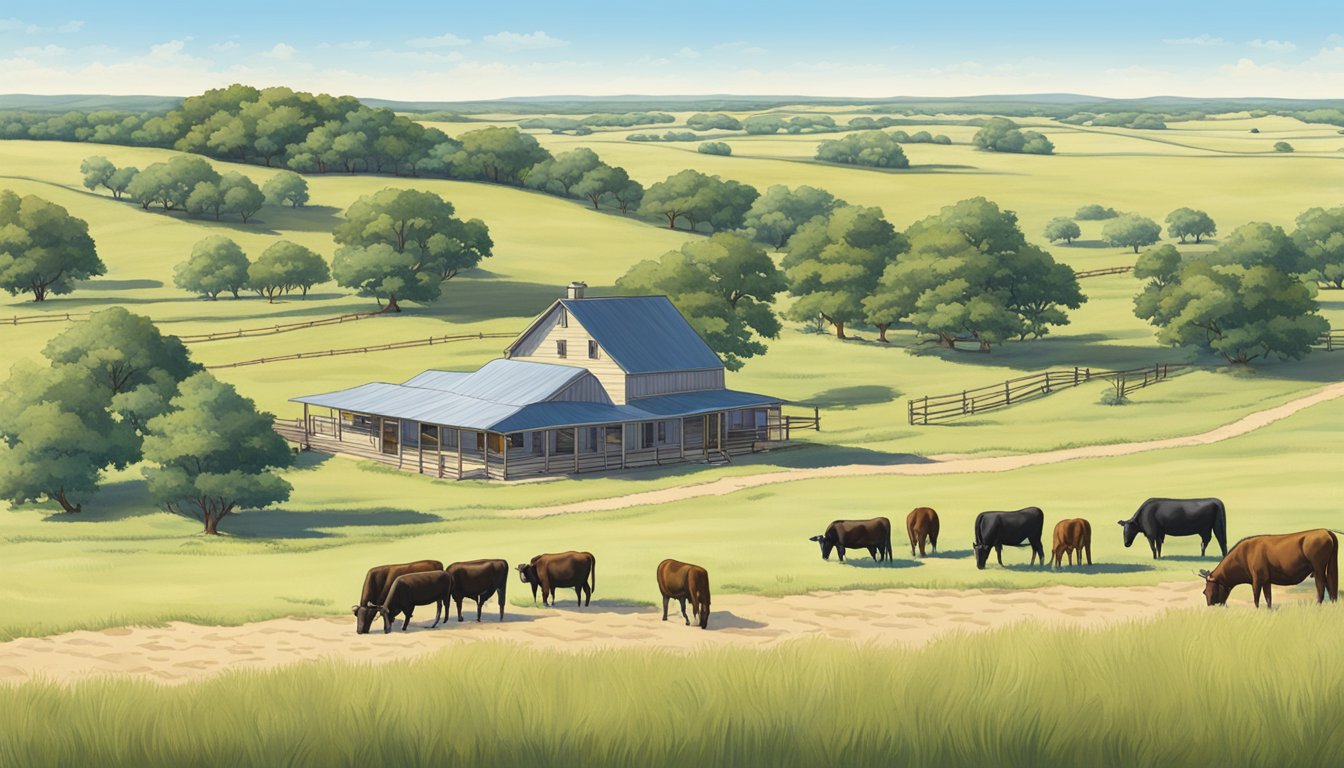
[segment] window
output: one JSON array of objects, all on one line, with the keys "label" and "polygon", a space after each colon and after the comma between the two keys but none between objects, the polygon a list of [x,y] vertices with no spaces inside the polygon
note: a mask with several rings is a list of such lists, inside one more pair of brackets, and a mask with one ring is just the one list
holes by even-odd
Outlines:
[{"label": "window", "polygon": [[667,422],[657,422],[657,441],[661,444],[666,444],[667,440]]},{"label": "window", "polygon": [[623,426],[608,426],[606,429],[606,444],[613,445],[619,448],[622,442]]},{"label": "window", "polygon": [[642,438],[642,448],[650,448],[654,446],[654,429],[655,425],[651,422],[641,424]]},{"label": "window", "polygon": [[562,306],[560,309],[558,327],[567,328],[568,326],[568,313],[566,308]]},{"label": "window", "polygon": [[573,453],[575,449],[575,438],[577,429],[561,429],[555,431],[555,454],[566,454]]},{"label": "window", "polygon": [[439,446],[439,437],[438,428],[436,425],[420,424],[420,444],[430,450],[436,450]]},{"label": "window", "polygon": [[588,340],[588,357],[591,359],[599,359],[599,350],[598,343],[594,340]]},{"label": "window", "polygon": [[524,433],[513,433],[506,436],[510,448],[524,448]]},{"label": "window", "polygon": [[556,340],[556,353],[558,358],[567,358],[567,342],[564,340]]}]

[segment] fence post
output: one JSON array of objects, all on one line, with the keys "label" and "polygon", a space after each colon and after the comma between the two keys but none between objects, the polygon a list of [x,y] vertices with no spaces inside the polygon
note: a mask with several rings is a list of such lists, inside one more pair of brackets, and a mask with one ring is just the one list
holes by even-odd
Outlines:
[{"label": "fence post", "polygon": [[962,415],[967,415],[967,391],[963,389],[962,396]]},{"label": "fence post", "polygon": [[1005,405],[1011,405],[1011,396],[1010,385],[1006,380],[1004,384],[1005,396]]},{"label": "fence post", "polygon": [[814,406],[814,413],[815,431],[819,432],[820,430],[819,407]]},{"label": "fence post", "polygon": [[914,425],[914,400],[907,400],[908,412],[908,422],[910,425]]}]

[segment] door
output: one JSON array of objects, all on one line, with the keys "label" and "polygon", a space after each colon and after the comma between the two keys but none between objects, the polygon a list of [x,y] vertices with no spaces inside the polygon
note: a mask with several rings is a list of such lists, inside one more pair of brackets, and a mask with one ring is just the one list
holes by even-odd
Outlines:
[{"label": "door", "polygon": [[382,453],[386,455],[399,455],[399,446],[400,426],[399,421],[390,419],[382,419],[381,447]]}]

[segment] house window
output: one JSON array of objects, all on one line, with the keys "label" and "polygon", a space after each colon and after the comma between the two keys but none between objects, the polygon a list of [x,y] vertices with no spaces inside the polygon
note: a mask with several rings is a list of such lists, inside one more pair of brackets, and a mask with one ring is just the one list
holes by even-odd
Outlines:
[{"label": "house window", "polygon": [[560,309],[559,318],[559,327],[564,328],[568,328],[568,313],[566,308],[562,306]]},{"label": "house window", "polygon": [[510,448],[524,448],[524,433],[513,433],[506,436]]},{"label": "house window", "polygon": [[588,357],[591,359],[599,359],[599,350],[598,343],[594,340],[588,340]]},{"label": "house window", "polygon": [[564,340],[556,340],[556,353],[558,358],[567,358],[567,342]]},{"label": "house window", "polygon": [[659,444],[666,444],[667,440],[667,422],[657,422],[657,440]]},{"label": "house window", "polygon": [[437,425],[420,424],[420,444],[427,449],[433,450],[437,450],[439,446],[439,434]]},{"label": "house window", "polygon": [[651,422],[641,424],[642,434],[642,448],[650,448],[654,446],[655,424]]}]

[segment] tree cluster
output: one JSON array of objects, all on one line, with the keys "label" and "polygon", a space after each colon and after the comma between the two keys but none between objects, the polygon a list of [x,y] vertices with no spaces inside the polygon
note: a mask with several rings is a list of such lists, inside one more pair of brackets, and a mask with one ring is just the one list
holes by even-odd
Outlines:
[{"label": "tree cluster", "polygon": [[224,215],[236,215],[245,223],[269,201],[298,205],[307,201],[307,184],[296,174],[275,177],[266,183],[269,194],[244,175],[234,172],[219,174],[207,160],[193,156],[178,156],[164,162],[153,163],[142,170],[131,167],[118,169],[104,157],[94,156],[85,159],[81,165],[85,186],[92,190],[107,188],[115,199],[124,199],[138,204],[145,210],[156,204],[166,211],[177,210],[221,220]]},{"label": "tree cluster", "polygon": [[660,135],[656,134],[635,133],[626,135],[626,141],[643,142],[681,142],[700,141],[702,137],[690,131],[669,131]]},{"label": "tree cluster", "polygon": [[687,118],[686,125],[691,130],[701,132],[716,130],[742,130],[742,124],[736,117],[723,113],[696,113]]},{"label": "tree cluster", "polygon": [[725,142],[713,141],[701,143],[697,148],[697,151],[702,154],[706,154],[724,156],[730,156],[732,152],[731,146]]},{"label": "tree cluster", "polygon": [[1013,120],[1000,117],[994,117],[987,120],[982,127],[974,136],[972,140],[973,145],[982,150],[988,151],[1047,155],[1053,153],[1054,146],[1046,137],[1038,132],[1021,130]]},{"label": "tree cluster", "polygon": [[623,214],[638,206],[644,194],[643,186],[631,179],[624,168],[607,165],[589,148],[578,148],[538,163],[528,170],[524,178],[524,186],[554,195],[586,200],[596,211],[603,205],[618,208]]},{"label": "tree cluster", "polygon": [[846,135],[842,139],[822,141],[818,146],[815,158],[821,161],[872,167],[905,169],[909,167],[909,162],[897,139],[892,134],[881,131],[868,131]]},{"label": "tree cluster", "polygon": [[189,258],[175,267],[174,283],[177,287],[213,300],[226,290],[236,299],[242,290],[249,290],[273,303],[277,296],[298,290],[305,297],[312,286],[329,281],[331,277],[326,261],[312,250],[291,241],[280,240],[270,245],[255,262],[251,261],[237,243],[225,236],[210,236],[196,243]]},{"label": "tree cluster", "polygon": [[32,293],[34,301],[41,302],[52,296],[72,293],[76,282],[105,274],[106,268],[99,256],[85,221],[71,215],[61,206],[33,195],[20,196],[8,189],[0,192],[0,287],[13,296],[23,293]]},{"label": "tree cluster", "polygon": [[689,230],[696,230],[701,224],[715,231],[738,228],[743,224],[746,214],[760,194],[750,185],[687,169],[650,186],[644,194],[639,209],[641,215],[664,218],[669,229],[674,229],[679,221],[685,221]]}]

